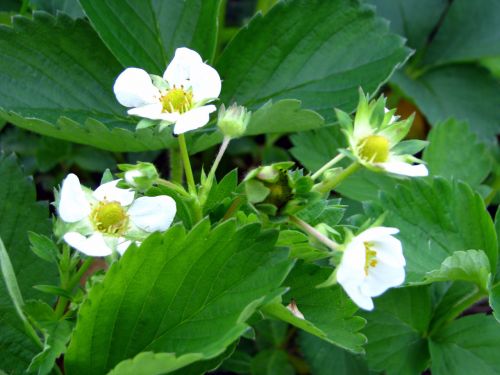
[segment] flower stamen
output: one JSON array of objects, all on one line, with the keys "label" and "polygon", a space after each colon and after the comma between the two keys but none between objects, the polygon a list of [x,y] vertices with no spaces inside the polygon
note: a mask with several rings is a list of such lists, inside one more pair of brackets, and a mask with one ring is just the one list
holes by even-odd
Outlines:
[{"label": "flower stamen", "polygon": [[167,112],[172,113],[176,112],[180,113],[184,113],[188,111],[192,108],[193,102],[193,95],[191,90],[185,91],[183,85],[179,88],[175,87],[167,91],[165,95],[160,98],[163,108],[163,112]]},{"label": "flower stamen", "polygon": [[364,269],[366,277],[368,275],[369,267],[375,268],[378,263],[377,258],[376,260],[377,253],[373,248],[373,244],[369,242],[364,242],[365,252],[366,252],[365,259],[365,264]]},{"label": "flower stamen", "polygon": [[371,135],[359,141],[359,154],[361,158],[369,162],[383,163],[388,160],[389,155],[390,145],[388,139],[383,136],[377,135]]},{"label": "flower stamen", "polygon": [[113,202],[104,201],[100,201],[93,209],[90,215],[90,218],[94,226],[99,232],[111,235],[121,235],[126,231],[129,219],[124,209],[119,202],[111,201]]}]

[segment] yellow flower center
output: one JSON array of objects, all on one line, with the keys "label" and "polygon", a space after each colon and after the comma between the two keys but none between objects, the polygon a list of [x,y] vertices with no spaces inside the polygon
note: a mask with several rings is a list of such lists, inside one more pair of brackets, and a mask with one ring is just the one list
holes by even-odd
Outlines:
[{"label": "yellow flower center", "polygon": [[369,268],[372,267],[376,267],[376,266],[378,262],[376,258],[377,253],[373,248],[373,244],[368,242],[364,242],[365,250],[366,253],[365,258],[365,265],[364,267],[365,275],[368,275]]},{"label": "yellow flower center", "polygon": [[100,201],[93,209],[90,215],[91,220],[98,231],[111,235],[120,235],[124,233],[128,224],[128,216],[120,203],[113,201],[114,202]]},{"label": "yellow flower center", "polygon": [[161,101],[163,106],[163,111],[166,112],[172,113],[174,112],[183,113],[191,109],[193,102],[193,96],[191,91],[185,91],[183,87],[177,89],[174,85],[174,88],[168,90],[166,94],[161,97]]},{"label": "yellow flower center", "polygon": [[378,135],[370,135],[362,140],[359,144],[359,153],[362,158],[367,161],[371,162],[375,162],[379,163],[384,162],[388,159],[390,146],[389,141],[385,137]]}]

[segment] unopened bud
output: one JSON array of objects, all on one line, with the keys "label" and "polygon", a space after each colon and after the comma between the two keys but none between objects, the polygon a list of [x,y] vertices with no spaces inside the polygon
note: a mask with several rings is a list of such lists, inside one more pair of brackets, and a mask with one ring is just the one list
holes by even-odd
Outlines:
[{"label": "unopened bud", "polygon": [[127,164],[121,164],[117,167],[125,173],[119,174],[119,176],[123,178],[128,185],[136,190],[141,191],[145,191],[152,187],[159,177],[156,167],[152,164],[147,162],[140,162],[135,165]]},{"label": "unopened bud", "polygon": [[251,112],[247,111],[245,107],[233,104],[226,109],[223,103],[219,109],[218,120],[217,125],[221,131],[226,137],[235,138],[241,137],[245,133],[246,129],[251,117]]}]

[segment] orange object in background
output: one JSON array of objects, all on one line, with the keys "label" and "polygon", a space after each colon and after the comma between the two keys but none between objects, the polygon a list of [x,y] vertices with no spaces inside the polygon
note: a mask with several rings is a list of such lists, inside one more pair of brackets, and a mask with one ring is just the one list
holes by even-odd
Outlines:
[{"label": "orange object in background", "polygon": [[408,139],[426,139],[429,129],[429,125],[425,118],[416,106],[412,103],[404,99],[400,99],[397,106],[396,114],[400,116],[404,119],[408,117],[413,113],[415,113],[415,116],[412,127],[406,137]]}]

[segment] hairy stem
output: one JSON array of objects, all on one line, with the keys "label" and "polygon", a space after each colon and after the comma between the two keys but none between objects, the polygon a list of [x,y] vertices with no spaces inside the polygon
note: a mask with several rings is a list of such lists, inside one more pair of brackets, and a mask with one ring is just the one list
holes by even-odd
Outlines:
[{"label": "hairy stem", "polygon": [[185,138],[184,134],[180,134],[178,137],[180,151],[184,167],[188,188],[189,193],[194,196],[196,195],[196,187],[191,166],[188,152]]},{"label": "hairy stem", "polygon": [[329,181],[325,181],[315,186],[315,187],[312,189],[321,193],[326,193],[332,190],[348,177],[359,169],[361,166],[359,163],[355,162],[350,165],[350,166],[346,168],[340,173]]},{"label": "hairy stem", "polygon": [[293,223],[300,228],[326,246],[332,250],[340,250],[340,245],[335,242],[327,237],[307,223],[295,216],[289,216],[289,221]]},{"label": "hairy stem", "polygon": [[336,156],[324,165],[310,177],[314,180],[320,177],[325,171],[333,166],[343,159],[346,156],[343,154],[339,154]]},{"label": "hairy stem", "polygon": [[173,148],[169,150],[170,177],[171,181],[176,182],[174,183],[182,184],[183,170],[183,164],[179,149],[178,149]]}]

